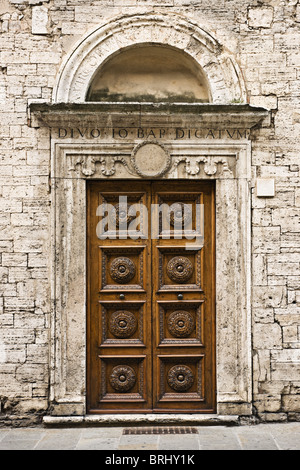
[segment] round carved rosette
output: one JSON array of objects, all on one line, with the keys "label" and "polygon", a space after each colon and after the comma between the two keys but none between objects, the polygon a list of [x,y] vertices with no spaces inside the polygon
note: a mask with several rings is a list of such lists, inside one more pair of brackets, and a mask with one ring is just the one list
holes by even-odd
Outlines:
[{"label": "round carved rosette", "polygon": [[181,202],[180,202],[172,204],[173,205],[169,207],[172,209],[170,213],[170,223],[173,227],[176,223],[177,224],[181,227],[188,224],[191,220],[192,218],[192,214],[191,210],[189,206]]},{"label": "round carved rosette", "polygon": [[110,211],[110,218],[113,224],[117,227],[121,226],[120,225],[125,229],[128,225],[135,217],[129,214],[130,207],[126,207],[126,210],[124,206],[121,204],[116,204],[114,207],[115,210]]},{"label": "round carved rosette", "polygon": [[173,281],[177,283],[184,283],[188,281],[191,277],[193,272],[193,266],[191,262],[188,258],[182,256],[178,256],[173,258],[168,262],[167,267],[167,274],[169,278]]},{"label": "round carved rosette", "polygon": [[132,312],[126,311],[116,311],[110,316],[109,323],[109,329],[112,334],[118,338],[128,338],[134,334],[137,328],[137,320],[135,316]]},{"label": "round carved rosette", "polygon": [[125,365],[121,365],[113,368],[110,377],[110,384],[116,391],[121,392],[126,392],[130,390],[135,385],[136,381],[136,375],[134,369],[129,366]]},{"label": "round carved rosette", "polygon": [[167,326],[170,333],[175,337],[180,338],[184,338],[189,336],[194,330],[195,326],[195,322],[194,318],[192,314],[186,311],[174,311],[169,315],[168,320]]},{"label": "round carved rosette", "polygon": [[194,382],[194,376],[191,369],[187,366],[182,365],[178,365],[171,368],[168,373],[167,380],[170,387],[177,392],[185,392],[190,389]]},{"label": "round carved rosette", "polygon": [[135,275],[135,266],[133,262],[129,258],[125,257],[121,257],[113,260],[110,266],[110,274],[113,280],[119,284],[123,284],[127,283],[131,281]]}]

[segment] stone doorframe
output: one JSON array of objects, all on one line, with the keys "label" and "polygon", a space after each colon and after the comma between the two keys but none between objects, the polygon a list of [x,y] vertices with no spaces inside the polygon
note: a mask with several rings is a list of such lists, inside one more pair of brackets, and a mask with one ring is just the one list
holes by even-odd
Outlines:
[{"label": "stone doorframe", "polygon": [[[60,69],[53,97],[53,103],[31,103],[30,108],[30,121],[32,126],[46,126],[51,128],[51,173],[52,205],[51,240],[52,249],[51,282],[52,311],[51,315],[50,388],[50,415],[55,416],[84,416],[86,411],[86,182],[90,180],[159,178],[164,180],[173,179],[214,180],[216,185],[216,327],[217,413],[221,415],[250,415],[252,410],[251,333],[251,129],[269,117],[265,110],[247,105],[246,89],[241,72],[233,56],[216,40],[197,24],[177,14],[151,13],[130,15],[115,19],[85,36],[65,59]],[[146,44],[154,44],[174,48],[192,57],[206,74],[211,98],[211,104],[185,104],[85,103],[88,88],[95,74],[108,58],[126,48]],[[150,142],[159,146],[163,160],[158,172],[153,174],[139,164],[136,154],[141,146],[146,146]]]},{"label": "stone doorframe", "polygon": [[[268,115],[264,110],[248,106],[180,105],[92,105],[87,104],[69,105],[31,105],[31,111],[39,125],[51,126],[51,157],[52,217],[51,246],[53,247],[51,277],[52,292],[50,409],[53,416],[86,415],[86,301],[87,297],[86,274],[86,182],[90,180],[159,178],[166,181],[174,179],[214,180],[216,185],[216,328],[217,412],[222,415],[249,415],[252,409],[251,332],[251,142],[249,138],[251,128]],[[152,174],[136,157],[140,148],[147,152],[147,145],[151,153],[156,145],[159,149],[160,167]]]}]

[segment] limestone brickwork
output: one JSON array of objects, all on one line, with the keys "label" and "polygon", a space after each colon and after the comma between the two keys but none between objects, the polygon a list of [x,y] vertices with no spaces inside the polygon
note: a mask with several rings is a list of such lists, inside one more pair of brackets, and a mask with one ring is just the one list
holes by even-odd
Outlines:
[{"label": "limestone brickwork", "polygon": [[300,420],[300,147],[299,142],[300,118],[299,106],[300,102],[300,0],[222,0],[215,2],[204,0],[90,0],[0,0],[0,245],[0,423],[21,425],[40,421],[41,417],[49,412],[49,395],[52,363],[50,357],[56,347],[51,336],[52,313],[51,292],[51,200],[50,129],[46,126],[32,125],[29,107],[32,102],[52,102],[63,60],[75,49],[86,34],[116,18],[153,12],[178,14],[200,26],[234,58],[244,79],[246,99],[250,105],[266,108],[270,113],[270,119],[251,131],[252,149],[251,201],[252,233],[251,256],[252,264],[251,331],[252,393],[253,415],[263,421]]}]

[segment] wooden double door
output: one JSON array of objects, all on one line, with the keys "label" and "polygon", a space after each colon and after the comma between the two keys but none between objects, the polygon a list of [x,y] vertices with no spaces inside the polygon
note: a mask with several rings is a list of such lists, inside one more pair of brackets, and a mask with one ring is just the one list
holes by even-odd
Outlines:
[{"label": "wooden double door", "polygon": [[110,182],[91,182],[88,187],[87,243],[88,298],[87,345],[88,366],[87,379],[87,407],[89,413],[143,412],[213,412],[215,408],[215,222],[214,186],[210,182],[180,181],[114,181]]}]

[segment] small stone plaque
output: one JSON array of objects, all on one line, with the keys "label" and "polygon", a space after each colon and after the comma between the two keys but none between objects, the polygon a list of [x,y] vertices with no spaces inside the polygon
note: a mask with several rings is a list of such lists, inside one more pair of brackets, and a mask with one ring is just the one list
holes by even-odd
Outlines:
[{"label": "small stone plaque", "polygon": [[275,183],[274,179],[268,179],[261,178],[257,179],[256,187],[256,191],[257,197],[274,197],[275,195]]}]

